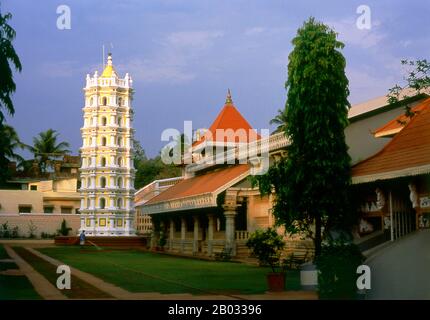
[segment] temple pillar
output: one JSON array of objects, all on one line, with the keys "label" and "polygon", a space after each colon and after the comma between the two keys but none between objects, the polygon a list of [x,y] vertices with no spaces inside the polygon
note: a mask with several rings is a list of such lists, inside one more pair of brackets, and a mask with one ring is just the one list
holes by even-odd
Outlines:
[{"label": "temple pillar", "polygon": [[213,241],[215,222],[215,217],[213,214],[209,214],[208,217],[208,225],[207,244],[207,252],[208,256],[212,256],[213,252]]},{"label": "temple pillar", "polygon": [[175,223],[173,219],[170,220],[169,237],[169,249],[172,250],[173,250],[174,235],[175,231]]},{"label": "temple pillar", "polygon": [[181,252],[184,252],[185,241],[186,233],[186,219],[182,217],[181,220]]},{"label": "temple pillar", "polygon": [[193,246],[193,254],[197,254],[199,250],[199,217],[197,216],[195,216],[193,217],[194,221],[194,229]]},{"label": "temple pillar", "polygon": [[237,208],[240,204],[237,204],[237,195],[238,191],[234,190],[227,190],[226,192],[225,201],[223,206],[225,219],[226,219],[225,228],[225,249],[230,252],[232,256],[236,256],[235,232],[235,219],[237,212]]}]

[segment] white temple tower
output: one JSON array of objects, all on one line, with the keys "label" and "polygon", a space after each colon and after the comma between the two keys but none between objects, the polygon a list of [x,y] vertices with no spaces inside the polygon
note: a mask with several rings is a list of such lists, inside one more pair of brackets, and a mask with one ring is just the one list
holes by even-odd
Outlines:
[{"label": "white temple tower", "polygon": [[81,178],[81,227],[79,231],[85,230],[86,235],[93,236],[128,236],[135,235],[134,222],[134,208],[133,201],[134,191],[133,136],[132,121],[133,117],[132,104],[132,97],[133,93],[131,77],[127,73],[123,79],[119,77],[112,64],[112,55],[108,54],[107,65],[100,77],[96,71],[93,76],[87,75],[85,88],[84,125],[81,129],[83,144],[81,149],[82,165],[80,170]]}]

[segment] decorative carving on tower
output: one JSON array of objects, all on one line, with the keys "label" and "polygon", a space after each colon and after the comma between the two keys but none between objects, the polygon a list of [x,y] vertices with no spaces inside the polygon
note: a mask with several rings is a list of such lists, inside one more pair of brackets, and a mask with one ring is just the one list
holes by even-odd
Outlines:
[{"label": "decorative carving on tower", "polygon": [[81,181],[81,227],[79,231],[85,230],[86,234],[92,236],[130,236],[135,234],[134,225],[134,206],[133,202],[134,190],[133,139],[132,118],[133,120],[132,103],[133,90],[131,77],[127,74],[121,79],[113,66],[112,55],[109,54],[106,66],[101,75],[96,71],[93,77],[86,75],[85,95],[84,118],[84,124],[81,129],[83,144],[81,150],[82,164],[80,169]]}]

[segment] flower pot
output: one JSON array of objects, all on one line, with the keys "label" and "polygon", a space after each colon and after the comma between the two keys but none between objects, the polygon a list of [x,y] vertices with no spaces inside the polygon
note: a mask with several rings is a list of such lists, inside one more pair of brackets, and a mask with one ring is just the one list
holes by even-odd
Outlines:
[{"label": "flower pot", "polygon": [[267,282],[269,291],[274,292],[280,292],[285,291],[285,273],[281,272],[277,272],[275,273],[271,273],[267,274]]}]

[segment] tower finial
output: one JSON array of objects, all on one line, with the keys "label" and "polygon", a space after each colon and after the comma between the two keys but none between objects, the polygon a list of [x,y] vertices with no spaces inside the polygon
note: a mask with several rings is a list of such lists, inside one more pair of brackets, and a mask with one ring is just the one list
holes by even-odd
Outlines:
[{"label": "tower finial", "polygon": [[112,53],[108,53],[108,66],[112,66]]},{"label": "tower finial", "polygon": [[225,105],[226,104],[231,104],[233,103],[231,95],[231,92],[229,88],[228,89]]}]

